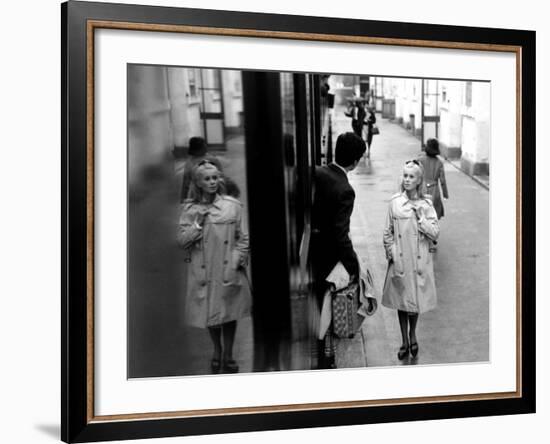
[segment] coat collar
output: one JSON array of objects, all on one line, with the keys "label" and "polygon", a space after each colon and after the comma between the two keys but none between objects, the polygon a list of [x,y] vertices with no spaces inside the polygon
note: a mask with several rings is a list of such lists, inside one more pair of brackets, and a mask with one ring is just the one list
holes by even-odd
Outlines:
[{"label": "coat collar", "polygon": [[409,199],[408,195],[407,195],[406,191],[403,191],[401,194],[402,200],[403,198],[402,206],[404,206],[408,203],[412,204],[410,205],[415,205],[417,202],[421,200],[421,199],[418,198],[414,200]]},{"label": "coat collar", "polygon": [[330,168],[334,171],[342,175],[347,178],[347,173],[345,169],[339,165],[334,162],[333,162],[328,165],[329,169]]},{"label": "coat collar", "polygon": [[212,203],[208,204],[209,203],[199,202],[200,205],[208,206],[212,206],[218,209],[221,209],[222,205],[222,202],[223,198],[218,194],[217,193]]},{"label": "coat collar", "polygon": [[219,209],[221,208],[221,204],[222,198],[219,194],[216,194],[216,196],[213,202],[212,203],[213,206]]}]

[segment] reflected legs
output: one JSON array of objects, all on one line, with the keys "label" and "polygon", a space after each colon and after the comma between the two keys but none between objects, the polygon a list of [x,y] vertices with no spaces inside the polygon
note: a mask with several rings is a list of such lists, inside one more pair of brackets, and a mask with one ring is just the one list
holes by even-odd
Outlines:
[{"label": "reflected legs", "polygon": [[[233,357],[233,348],[236,331],[237,321],[231,321],[226,323],[208,328],[209,333],[214,346],[214,353],[211,362],[212,373],[217,374],[222,369],[224,373],[237,373],[239,368]],[[223,352],[222,349],[222,335],[223,337]]]},{"label": "reflected legs", "polygon": [[221,366],[221,357],[222,353],[221,336],[222,330],[221,326],[215,326],[213,327],[208,327],[209,333],[214,346],[214,353],[211,362],[211,369],[213,374],[219,373]]}]

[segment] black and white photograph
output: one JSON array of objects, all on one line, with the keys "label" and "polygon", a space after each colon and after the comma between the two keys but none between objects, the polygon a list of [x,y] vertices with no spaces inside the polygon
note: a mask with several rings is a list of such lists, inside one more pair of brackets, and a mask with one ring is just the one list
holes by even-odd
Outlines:
[{"label": "black and white photograph", "polygon": [[128,378],[221,375],[258,372],[313,371],[401,366],[425,366],[490,362],[490,166],[495,150],[491,142],[491,81],[451,78],[244,70],[211,67],[128,64],[127,69],[127,240]]},{"label": "black and white photograph", "polygon": [[436,0],[365,2],[215,0],[31,0],[6,4],[2,28],[2,174],[2,279],[2,442],[42,444],[57,442],[254,443],[385,443],[459,444],[489,441],[507,444],[544,440],[550,413],[548,336],[550,325],[544,318],[548,306],[546,168],[550,161],[548,146],[550,33],[543,3],[497,4],[472,0],[444,4]]}]

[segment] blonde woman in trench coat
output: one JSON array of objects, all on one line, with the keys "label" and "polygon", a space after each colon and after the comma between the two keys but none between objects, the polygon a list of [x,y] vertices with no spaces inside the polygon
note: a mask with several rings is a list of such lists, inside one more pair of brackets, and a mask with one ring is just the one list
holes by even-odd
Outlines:
[{"label": "blonde woman in trench coat", "polygon": [[247,233],[242,229],[242,204],[235,198],[225,195],[224,183],[219,170],[213,163],[206,160],[199,163],[192,171],[192,179],[188,199],[184,201],[179,222],[178,241],[181,247],[188,251],[189,257],[187,287],[185,298],[185,319],[187,324],[208,329],[214,348],[211,366],[212,373],[238,373],[238,366],[232,355],[237,320],[250,315],[251,309],[251,295],[245,268],[247,263],[249,246]]},{"label": "blonde woman in trench coat", "polygon": [[419,350],[416,331],[419,314],[424,313],[436,307],[436,291],[430,242],[438,239],[439,227],[436,212],[430,199],[424,197],[422,190],[423,174],[422,165],[416,160],[406,162],[404,166],[400,193],[394,195],[390,201],[383,238],[387,258],[389,262],[383,292],[382,305],[397,310],[402,338],[402,344],[398,352],[398,359],[403,360],[410,354],[415,358]]}]

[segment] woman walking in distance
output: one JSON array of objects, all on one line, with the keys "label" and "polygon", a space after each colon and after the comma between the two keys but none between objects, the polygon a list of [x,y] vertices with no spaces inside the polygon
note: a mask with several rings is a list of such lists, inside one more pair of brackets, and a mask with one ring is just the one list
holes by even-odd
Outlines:
[{"label": "woman walking in distance", "polygon": [[[443,194],[445,200],[449,198],[445,175],[443,163],[438,157],[440,153],[438,140],[432,138],[427,140],[425,151],[425,155],[420,157],[419,160],[424,169],[424,181],[426,189],[426,194],[431,198],[439,221],[444,215],[444,208],[441,197],[440,188],[440,183]],[[437,242],[433,242],[430,248],[430,252],[435,252]]]},{"label": "woman walking in distance", "polygon": [[402,343],[397,355],[399,360],[404,360],[410,353],[414,359],[419,351],[416,331],[419,315],[436,307],[436,291],[430,242],[438,239],[439,227],[436,212],[430,200],[424,196],[422,189],[423,175],[422,165],[416,160],[405,162],[401,185],[401,192],[392,196],[389,206],[383,238],[387,258],[389,262],[383,291],[382,304],[397,311],[402,338]]},{"label": "woman walking in distance", "polygon": [[444,216],[444,207],[441,199],[440,184],[444,199],[449,199],[443,163],[438,157],[440,153],[439,144],[438,140],[432,138],[427,140],[425,151],[425,156],[418,158],[424,169],[424,181],[426,188],[426,194],[430,196],[439,220]]},{"label": "woman walking in distance", "polygon": [[188,275],[185,299],[185,319],[187,324],[208,329],[214,348],[211,366],[212,373],[238,373],[238,366],[233,357],[233,349],[237,320],[249,315],[251,311],[251,295],[245,268],[248,260],[248,236],[242,226],[242,204],[236,199],[225,194],[224,181],[218,168],[207,159],[196,165],[193,170],[188,198],[184,201],[179,223],[178,242],[189,254],[187,271]]}]

